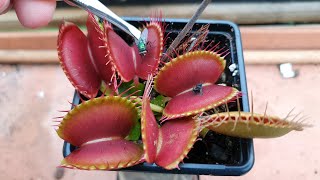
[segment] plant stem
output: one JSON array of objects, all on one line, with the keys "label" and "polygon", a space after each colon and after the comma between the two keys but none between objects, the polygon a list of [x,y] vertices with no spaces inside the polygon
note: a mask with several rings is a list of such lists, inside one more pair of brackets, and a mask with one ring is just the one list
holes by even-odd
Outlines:
[{"label": "plant stem", "polygon": [[[162,113],[164,108],[160,106],[150,103],[150,108],[151,106],[152,111],[160,113]],[[105,92],[107,92],[105,94],[105,95],[109,95],[112,91],[110,90],[109,92],[108,90],[106,91],[107,87],[104,83],[102,83],[100,89],[100,91]],[[132,96],[128,97],[135,101],[139,103],[141,106],[142,104],[142,99],[136,96]]]},{"label": "plant stem", "polygon": [[163,108],[160,106],[150,103],[150,106],[152,110],[156,112],[161,113],[163,112]]},{"label": "plant stem", "polygon": [[102,81],[101,85],[100,86],[100,91],[106,95],[111,95],[109,94],[113,93],[111,89]]},{"label": "plant stem", "polygon": [[[163,107],[150,103],[151,110],[155,112],[162,113],[164,109]],[[129,98],[131,98],[135,101],[139,103],[141,106],[142,104],[142,99],[136,96],[132,96]]]},{"label": "plant stem", "polygon": [[170,56],[170,55],[173,51],[179,44],[182,40],[187,34],[193,26],[204,10],[211,1],[212,0],[203,0],[199,7],[195,13],[189,21],[184,27],[182,30],[171,44],[165,53],[168,55],[166,56],[162,56],[162,61],[166,62]]},{"label": "plant stem", "polygon": [[205,137],[209,131],[209,129],[208,128],[204,128],[200,133],[199,136],[201,136],[202,138],[206,138]]}]

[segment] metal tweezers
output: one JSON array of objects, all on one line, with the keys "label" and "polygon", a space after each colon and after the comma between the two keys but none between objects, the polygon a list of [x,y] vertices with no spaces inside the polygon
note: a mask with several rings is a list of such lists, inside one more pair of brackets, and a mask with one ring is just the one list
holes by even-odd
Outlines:
[{"label": "metal tweezers", "polygon": [[98,0],[66,0],[74,4],[83,9],[88,11],[101,18],[106,20],[119,28],[134,38],[136,43],[140,40],[141,34],[141,32],[136,28],[122,19],[114,13],[108,8]]}]

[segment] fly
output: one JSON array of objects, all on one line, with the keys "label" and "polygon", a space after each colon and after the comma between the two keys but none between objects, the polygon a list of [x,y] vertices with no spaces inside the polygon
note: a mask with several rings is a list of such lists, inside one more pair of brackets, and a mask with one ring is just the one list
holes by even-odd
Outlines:
[{"label": "fly", "polygon": [[138,42],[137,47],[138,45],[139,54],[143,56],[147,53],[147,45],[148,29],[146,28],[142,31],[141,36]]},{"label": "fly", "polygon": [[202,95],[203,93],[202,88],[203,90],[203,85],[202,84],[198,84],[193,88],[193,92],[196,94],[198,94]]}]

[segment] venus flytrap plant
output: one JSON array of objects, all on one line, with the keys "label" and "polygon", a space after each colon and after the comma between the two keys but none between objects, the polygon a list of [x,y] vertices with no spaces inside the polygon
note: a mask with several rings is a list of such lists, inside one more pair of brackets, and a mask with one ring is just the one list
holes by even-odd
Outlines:
[{"label": "venus flytrap plant", "polygon": [[[105,21],[101,27],[90,13],[87,22],[88,36],[84,35],[76,25],[65,22],[61,25],[58,40],[58,51],[61,65],[66,75],[76,90],[89,99],[76,106],[59,121],[57,132],[60,137],[78,148],[62,161],[61,167],[91,170],[109,170],[125,168],[144,162],[154,163],[163,168],[169,170],[179,168],[179,164],[187,155],[200,135],[205,136],[205,131],[211,130],[219,133],[237,137],[252,138],[260,137],[267,138],[279,137],[293,130],[301,130],[309,125],[298,122],[290,121],[265,114],[261,115],[251,112],[241,112],[239,100],[241,93],[237,88],[216,84],[226,66],[226,58],[229,54],[228,49],[219,48],[219,42],[207,42],[208,26],[203,27],[184,41],[177,49],[175,57],[163,56],[163,51],[168,45],[164,37],[165,27],[160,18],[154,18],[141,29],[146,32],[147,40],[145,49],[134,44],[130,45],[119,35],[114,31],[110,24]],[[228,108],[228,103],[236,100],[238,104],[238,111],[230,112]],[[224,104],[227,112],[222,112],[218,110]],[[100,88],[101,97],[97,97]],[[136,141],[139,137],[143,141]],[[161,58],[167,60],[161,62]]]}]

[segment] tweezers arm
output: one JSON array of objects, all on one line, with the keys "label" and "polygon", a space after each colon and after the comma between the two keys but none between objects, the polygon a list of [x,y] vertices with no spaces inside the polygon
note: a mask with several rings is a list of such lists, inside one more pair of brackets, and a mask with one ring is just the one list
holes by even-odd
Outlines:
[{"label": "tweezers arm", "polygon": [[96,0],[71,0],[69,1],[80,7],[90,12],[91,12],[99,17],[104,19],[116,26],[130,35],[137,41],[140,39],[141,33],[139,30],[119,17],[103,4],[100,1]]}]

